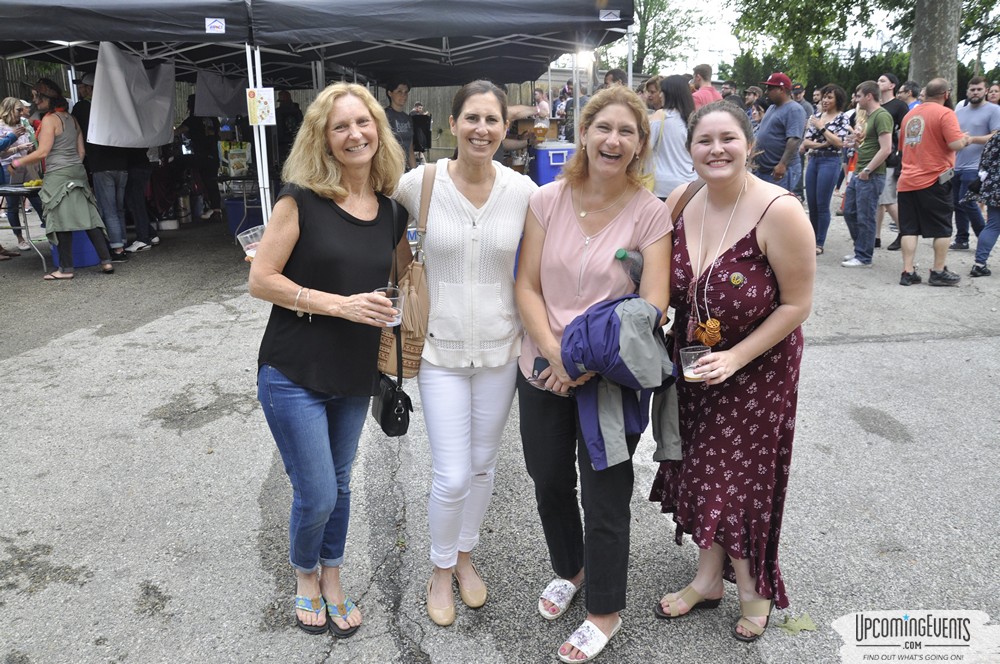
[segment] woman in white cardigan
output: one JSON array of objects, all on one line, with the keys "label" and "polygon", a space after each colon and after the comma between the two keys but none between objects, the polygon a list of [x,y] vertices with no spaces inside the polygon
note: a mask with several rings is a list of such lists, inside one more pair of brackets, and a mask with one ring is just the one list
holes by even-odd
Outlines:
[{"label": "woman in white cardigan", "polygon": [[[528,178],[491,159],[505,137],[507,122],[506,94],[489,81],[475,81],[462,87],[453,100],[449,126],[457,141],[456,158],[437,161],[427,220],[424,246],[430,301],[428,331],[418,377],[422,408],[431,448],[433,476],[428,508],[433,574],[427,585],[427,612],[436,625],[449,625],[456,619],[452,580],[456,578],[463,603],[477,609],[486,602],[487,587],[470,560],[492,492],[499,441],[512,404],[522,330],[513,294],[514,267],[529,198],[537,186]],[[415,216],[419,209],[424,166],[405,174],[395,196]]]}]

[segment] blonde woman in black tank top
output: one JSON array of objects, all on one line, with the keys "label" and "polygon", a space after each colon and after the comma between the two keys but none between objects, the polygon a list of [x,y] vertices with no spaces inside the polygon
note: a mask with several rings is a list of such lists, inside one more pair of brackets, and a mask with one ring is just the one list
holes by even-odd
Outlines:
[{"label": "blonde woman in black tank top", "polygon": [[307,111],[283,170],[285,184],[251,266],[249,282],[250,294],[274,304],[259,351],[258,396],[293,487],[289,559],[298,580],[294,601],[296,625],[311,635],[330,631],[341,639],[352,635],[362,623],[361,613],[341,585],[340,568],[343,564],[350,507],[350,472],[377,375],[377,358],[380,330],[394,317],[388,300],[372,291],[388,283],[393,246],[410,258],[405,236],[406,211],[388,201],[403,170],[403,152],[392,136],[383,110],[363,86],[336,83],[323,90]]}]

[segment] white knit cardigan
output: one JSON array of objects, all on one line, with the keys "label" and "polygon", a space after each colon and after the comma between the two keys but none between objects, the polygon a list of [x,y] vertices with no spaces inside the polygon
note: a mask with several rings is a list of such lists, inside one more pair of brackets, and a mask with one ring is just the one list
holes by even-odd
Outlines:
[{"label": "white knit cardigan", "polygon": [[[502,366],[518,356],[522,331],[513,293],[515,256],[521,239],[530,196],[538,188],[530,179],[494,161],[496,175],[492,191],[483,207],[476,209],[457,189],[448,172],[449,159],[441,159],[437,163],[424,243],[430,306],[429,329],[422,357],[435,365],[449,368]],[[415,226],[420,207],[423,166],[404,175],[394,196],[410,213],[411,226]]]}]

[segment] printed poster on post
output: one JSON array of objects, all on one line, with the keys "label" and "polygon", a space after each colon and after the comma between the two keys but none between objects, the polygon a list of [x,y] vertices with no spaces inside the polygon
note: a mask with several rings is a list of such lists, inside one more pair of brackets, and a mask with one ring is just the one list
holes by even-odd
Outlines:
[{"label": "printed poster on post", "polygon": [[276,125],[276,120],[275,111],[274,92],[274,88],[252,88],[247,90],[247,102],[249,123],[253,126],[260,125]]}]

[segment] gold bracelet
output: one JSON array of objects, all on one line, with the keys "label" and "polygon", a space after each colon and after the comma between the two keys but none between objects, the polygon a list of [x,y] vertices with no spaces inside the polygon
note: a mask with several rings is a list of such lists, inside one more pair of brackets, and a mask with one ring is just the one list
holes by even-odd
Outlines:
[{"label": "gold bracelet", "polygon": [[298,317],[301,317],[305,314],[298,309],[298,305],[299,299],[304,289],[303,287],[299,287],[297,294],[296,294],[293,306],[293,311],[295,311]]}]

